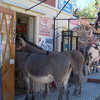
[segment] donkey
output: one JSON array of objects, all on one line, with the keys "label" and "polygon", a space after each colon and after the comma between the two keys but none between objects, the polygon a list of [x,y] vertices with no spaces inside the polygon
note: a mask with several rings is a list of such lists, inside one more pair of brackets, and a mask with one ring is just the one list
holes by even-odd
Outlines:
[{"label": "donkey", "polygon": [[91,64],[93,64],[93,73],[95,68],[96,68],[96,72],[98,72],[98,68],[99,58],[99,52],[98,48],[95,48],[89,45],[85,46],[87,47],[81,47],[81,51],[82,53],[85,57],[85,64],[89,65],[88,66],[88,74],[90,75]]},{"label": "donkey", "polygon": [[[71,62],[71,63],[73,66],[73,71],[75,75],[75,82],[76,80],[75,85],[75,92],[74,90],[73,95],[77,95],[76,93],[78,90],[78,85],[80,82],[80,89],[78,95],[78,96],[81,96],[82,88],[82,86],[83,78],[81,74],[83,73],[81,73],[82,71],[82,66],[84,63],[84,58],[82,54],[78,51],[67,51],[63,52],[59,52],[58,54],[64,54],[65,56],[70,58]],[[22,38],[20,38],[21,42],[20,40],[21,43],[18,43],[17,46],[17,51],[21,51],[21,50],[25,52],[29,52],[32,53],[30,52],[36,53],[42,55],[46,55],[47,53],[48,52],[41,49],[39,48],[41,47],[38,47],[32,43],[30,46],[30,44],[25,42]],[[49,91],[49,88],[47,88],[47,84],[46,83],[45,88],[44,96],[48,95]],[[50,55],[56,54],[53,52],[49,52],[49,56]],[[84,75],[85,77],[85,73],[84,71]],[[83,68],[85,68],[84,65]]]},{"label": "donkey", "polygon": [[[45,55],[40,55],[32,53],[22,52],[16,52],[16,64],[20,69],[22,73],[25,80],[26,88],[26,100],[29,100],[29,81],[30,77],[33,83],[36,82],[47,84],[51,82],[55,81],[55,82],[57,86],[58,91],[59,89],[59,93],[58,100],[62,100],[63,95],[64,93],[63,88],[64,88],[66,96],[66,100],[69,100],[69,94],[68,85],[67,87],[68,83],[68,82],[72,69],[71,59],[69,57],[65,57],[63,54]],[[32,100],[36,99],[35,98],[34,87],[32,83]]]}]

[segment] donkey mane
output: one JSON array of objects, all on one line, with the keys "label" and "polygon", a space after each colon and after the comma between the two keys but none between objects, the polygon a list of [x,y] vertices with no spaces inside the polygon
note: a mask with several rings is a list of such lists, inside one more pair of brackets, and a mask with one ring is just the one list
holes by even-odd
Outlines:
[{"label": "donkey mane", "polygon": [[26,41],[26,43],[27,43],[34,46],[39,49],[42,50],[44,50],[42,48],[35,44],[29,41]]},{"label": "donkey mane", "polygon": [[16,40],[19,40],[19,37],[21,38],[27,43],[31,45],[36,47],[37,48],[41,50],[44,50],[42,48],[33,43],[29,41],[27,41],[21,37],[22,36],[16,36]]}]

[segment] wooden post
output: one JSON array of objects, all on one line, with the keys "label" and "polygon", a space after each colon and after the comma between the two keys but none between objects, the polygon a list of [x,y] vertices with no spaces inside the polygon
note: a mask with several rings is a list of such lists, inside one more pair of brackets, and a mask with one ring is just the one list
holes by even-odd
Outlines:
[{"label": "wooden post", "polygon": [[3,100],[3,96],[2,83],[2,69],[0,69],[0,100]]}]

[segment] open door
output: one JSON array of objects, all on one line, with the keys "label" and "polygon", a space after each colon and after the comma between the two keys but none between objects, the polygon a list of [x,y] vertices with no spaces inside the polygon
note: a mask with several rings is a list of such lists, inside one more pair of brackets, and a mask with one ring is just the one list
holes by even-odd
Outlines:
[{"label": "open door", "polygon": [[2,56],[3,54],[2,58],[3,56],[2,71],[2,84],[3,88],[2,86],[3,92],[3,100],[14,100],[15,90],[15,37],[16,25],[15,27],[16,23],[15,24],[16,20],[16,12],[14,12],[14,11],[0,6],[0,33],[2,33],[2,43],[3,47]]}]

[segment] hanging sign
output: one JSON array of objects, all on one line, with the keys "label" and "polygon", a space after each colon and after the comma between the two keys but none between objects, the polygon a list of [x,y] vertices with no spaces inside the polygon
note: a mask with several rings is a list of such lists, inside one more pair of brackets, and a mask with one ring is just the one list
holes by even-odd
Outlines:
[{"label": "hanging sign", "polygon": [[[65,8],[61,11],[63,11],[66,12],[70,14],[72,13],[72,4],[70,3],[67,3],[67,2],[66,0],[58,0],[58,9],[61,10],[62,8],[63,7]],[[64,7],[64,6],[66,3],[68,4],[67,5]]]},{"label": "hanging sign", "polygon": [[20,23],[22,24],[18,24],[17,27],[17,34],[26,34],[26,23]]},{"label": "hanging sign", "polygon": [[79,20],[75,20],[77,19],[73,20],[71,17],[70,20],[70,24],[77,25],[79,25]]},{"label": "hanging sign", "polygon": [[80,17],[79,21],[81,22],[79,23],[87,26],[89,25],[89,20],[87,19],[80,19],[83,17]]}]

